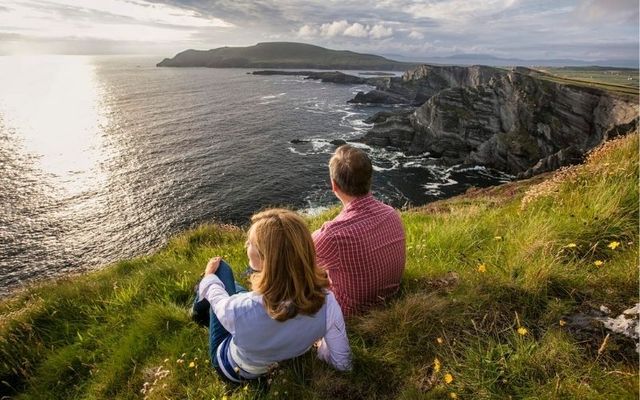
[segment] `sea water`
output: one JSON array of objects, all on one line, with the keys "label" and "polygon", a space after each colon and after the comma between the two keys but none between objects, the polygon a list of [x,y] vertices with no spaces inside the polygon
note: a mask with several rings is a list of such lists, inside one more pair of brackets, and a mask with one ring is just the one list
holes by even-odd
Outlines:
[{"label": "sea water", "polygon": [[[335,147],[330,142],[336,139],[349,141],[361,137],[370,126],[362,121],[384,108],[347,104],[358,91],[371,90],[368,86],[324,83],[295,76],[254,76],[247,69],[156,68],[159,57],[107,56],[0,56],[0,295],[29,281],[89,269],[156,250],[172,235],[202,223],[217,222],[245,224],[252,213],[269,206],[288,206],[313,214],[338,202],[330,191],[327,163]],[[373,194],[396,207],[417,205],[462,192],[471,185],[486,186],[508,180],[508,176],[482,168],[438,167],[427,155],[409,156],[401,152],[356,144],[370,153],[374,166]]]}]

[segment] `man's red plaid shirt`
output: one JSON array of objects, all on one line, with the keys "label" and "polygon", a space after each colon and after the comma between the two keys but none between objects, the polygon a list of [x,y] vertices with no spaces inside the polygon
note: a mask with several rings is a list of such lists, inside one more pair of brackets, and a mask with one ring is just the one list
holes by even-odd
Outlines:
[{"label": "man's red plaid shirt", "polygon": [[371,306],[377,304],[397,292],[405,266],[406,253],[404,229],[398,211],[378,201],[369,194],[355,199],[346,205],[341,212],[334,220],[327,222],[318,230],[313,233],[318,265],[327,270],[331,281],[331,287],[346,317],[366,310]]}]

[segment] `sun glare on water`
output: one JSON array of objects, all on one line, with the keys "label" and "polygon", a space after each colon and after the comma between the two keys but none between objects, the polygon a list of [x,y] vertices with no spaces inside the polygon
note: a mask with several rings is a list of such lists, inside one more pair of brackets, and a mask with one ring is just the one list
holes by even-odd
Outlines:
[{"label": "sun glare on water", "polygon": [[35,163],[33,167],[45,174],[65,196],[77,194],[103,183],[106,178],[100,170],[100,164],[107,156],[104,146],[103,128],[107,122],[107,112],[103,104],[102,90],[96,78],[95,68],[89,57],[71,56],[13,56],[0,58],[0,128],[16,148]]}]

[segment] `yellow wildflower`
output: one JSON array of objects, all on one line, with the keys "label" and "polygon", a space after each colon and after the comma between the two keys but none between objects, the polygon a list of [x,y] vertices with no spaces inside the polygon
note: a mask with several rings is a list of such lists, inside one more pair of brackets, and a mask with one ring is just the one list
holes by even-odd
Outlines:
[{"label": "yellow wildflower", "polygon": [[595,266],[598,267],[602,266],[604,263],[604,262],[600,260],[596,260],[594,263]]},{"label": "yellow wildflower", "polygon": [[520,327],[517,329],[517,333],[523,336],[528,334],[528,330],[527,329],[523,327]]},{"label": "yellow wildflower", "polygon": [[566,325],[566,321],[561,319],[559,322],[559,324],[561,327]]},{"label": "yellow wildflower", "polygon": [[570,243],[565,246],[567,248],[576,248],[577,246],[577,244],[575,243]]},{"label": "yellow wildflower", "polygon": [[481,264],[477,267],[477,271],[481,273],[485,273],[486,271],[486,265],[483,263]]},{"label": "yellow wildflower", "polygon": [[616,241],[612,241],[608,246],[610,249],[614,250],[618,247],[620,246],[620,242]]},{"label": "yellow wildflower", "polygon": [[438,344],[443,344],[444,341],[442,337],[438,337],[437,336],[436,341]]},{"label": "yellow wildflower", "polygon": [[446,373],[444,377],[444,381],[447,385],[448,384],[452,383],[454,379],[452,375],[450,373]]},{"label": "yellow wildflower", "polygon": [[193,362],[190,362],[189,367],[190,368],[194,368],[195,366],[195,362],[191,361]]},{"label": "yellow wildflower", "polygon": [[434,366],[433,368],[435,373],[439,373],[441,369],[441,364],[440,360],[436,357],[434,360],[433,364]]},{"label": "yellow wildflower", "polygon": [[450,392],[449,394],[449,398],[452,399],[458,399],[458,397],[456,393],[454,392]]}]

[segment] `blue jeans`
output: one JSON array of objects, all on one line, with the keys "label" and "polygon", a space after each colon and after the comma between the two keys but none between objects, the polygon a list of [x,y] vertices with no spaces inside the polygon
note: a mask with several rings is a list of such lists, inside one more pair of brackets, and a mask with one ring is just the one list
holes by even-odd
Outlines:
[{"label": "blue jeans", "polygon": [[[219,346],[230,334],[222,325],[215,314],[211,309],[208,299],[199,299],[199,284],[196,288],[196,294],[192,309],[192,319],[201,325],[209,327],[209,352],[211,361],[214,367],[218,367],[216,352]],[[221,261],[218,269],[215,274],[223,283],[227,292],[230,296],[242,292],[246,292],[246,289],[235,282],[231,268],[226,262]]]}]

